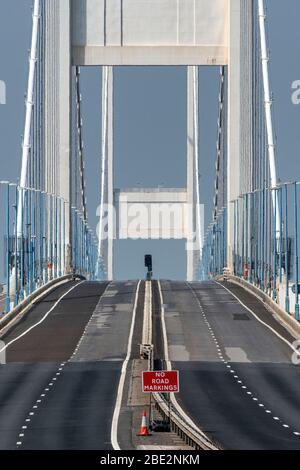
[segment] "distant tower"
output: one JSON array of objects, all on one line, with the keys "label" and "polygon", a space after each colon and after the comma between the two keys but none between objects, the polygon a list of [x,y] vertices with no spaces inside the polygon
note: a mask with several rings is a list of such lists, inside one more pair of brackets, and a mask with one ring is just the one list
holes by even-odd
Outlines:
[{"label": "distant tower", "polygon": [[[252,3],[247,0],[166,0],[162,2],[151,0],[108,0],[45,0],[45,84],[47,91],[45,110],[46,127],[45,146],[46,166],[55,164],[55,175],[48,169],[46,181],[47,188],[69,200],[71,191],[71,82],[71,66],[101,66],[109,68],[107,112],[106,121],[101,124],[106,133],[106,147],[105,202],[119,210],[120,196],[127,196],[134,203],[148,201],[149,205],[164,202],[167,193],[171,202],[184,205],[188,216],[181,233],[176,234],[188,240],[192,238],[192,233],[199,233],[202,224],[197,207],[199,196],[199,185],[197,168],[198,156],[198,108],[201,104],[198,97],[198,66],[209,66],[224,65],[228,67],[228,157],[227,179],[228,215],[228,266],[232,266],[233,226],[233,214],[230,202],[239,196],[242,187],[246,187],[249,177],[243,173],[245,166],[251,159],[251,77]],[[132,191],[126,194],[114,188],[113,173],[113,67],[122,65],[187,65],[187,186],[180,191],[163,189],[159,192],[140,188],[139,193]],[[111,213],[108,218],[108,228],[112,239],[103,245],[103,255],[107,266],[108,278],[113,278],[113,236],[118,236],[115,219]],[[187,280],[198,278],[198,265],[201,242],[199,237],[192,250],[187,251]],[[67,223],[66,230],[69,234],[70,228]]]}]

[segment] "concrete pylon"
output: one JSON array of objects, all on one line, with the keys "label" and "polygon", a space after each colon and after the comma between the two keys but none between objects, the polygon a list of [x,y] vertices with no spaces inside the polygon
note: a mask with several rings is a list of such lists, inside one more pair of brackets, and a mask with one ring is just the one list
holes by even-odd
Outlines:
[{"label": "concrete pylon", "polygon": [[238,199],[241,194],[252,190],[252,146],[253,142],[252,129],[253,104],[252,95],[252,54],[248,51],[252,51],[253,31],[253,3],[246,0],[230,0],[229,17],[228,51],[228,118],[227,141],[228,147],[227,170],[227,266],[232,273],[233,271],[234,227],[234,206],[233,201]]},{"label": "concrete pylon", "polygon": [[195,155],[196,149],[196,140],[198,137],[195,127],[195,112],[198,116],[199,107],[198,98],[198,69],[195,73],[195,67],[189,66],[187,69],[187,203],[188,211],[187,236],[186,248],[187,270],[187,274],[186,275],[187,281],[193,281],[197,279],[197,261],[199,261],[199,242],[197,230],[197,207],[196,186],[198,179],[196,176],[195,160],[198,156]]},{"label": "concrete pylon", "polygon": [[107,135],[107,183],[108,221],[107,259],[107,276],[108,280],[112,280],[114,276],[114,259],[113,255],[115,232],[114,207],[114,146],[113,142],[114,132],[114,127],[113,123],[114,119],[114,84],[113,67],[108,67],[108,112]]},{"label": "concrete pylon", "polygon": [[71,98],[71,0],[45,0],[43,5],[44,27],[44,92],[45,100],[43,109],[44,115],[44,127],[45,131],[44,140],[44,170],[45,174],[44,189],[49,193],[61,197],[66,201],[65,208],[65,254],[66,270],[70,272],[72,263],[71,256],[71,226],[70,222],[71,174],[71,144],[72,140],[71,121],[72,111]]},{"label": "concrete pylon", "polygon": [[[52,130],[54,123],[59,126],[57,173],[57,193],[68,201],[70,196],[71,132],[70,122],[71,96],[70,75],[71,65],[115,66],[125,65],[158,66],[169,65],[189,67],[188,74],[188,134],[187,163],[188,167],[187,184],[187,195],[189,203],[195,204],[195,173],[193,153],[194,132],[193,125],[193,86],[190,72],[194,66],[205,66],[228,65],[228,165],[227,169],[228,199],[228,265],[232,270],[233,226],[233,208],[231,202],[239,196],[241,190],[242,142],[241,122],[248,111],[242,109],[242,94],[245,83],[241,83],[241,72],[244,63],[243,28],[250,28],[250,14],[247,26],[247,11],[253,2],[246,0],[197,0],[190,9],[185,0],[166,0],[162,2],[151,0],[140,2],[133,0],[106,2],[102,0],[45,0],[46,4],[59,13],[59,21],[54,25],[53,34],[59,38],[59,59],[55,76],[46,70],[45,84],[48,88],[56,77],[56,85],[59,89],[59,106],[56,114],[57,118],[51,121],[51,105],[47,113],[47,122]],[[108,194],[108,202],[114,202],[113,179],[113,76],[111,73],[108,137],[108,172],[107,176]],[[197,249],[187,253],[187,278],[191,280],[196,278]],[[113,233],[107,246],[108,277],[113,278]],[[69,220],[66,220],[66,232],[71,234]],[[194,231],[196,218],[193,210],[192,225]],[[109,224],[111,230],[115,229],[112,219]],[[68,243],[70,253],[71,239]]]}]

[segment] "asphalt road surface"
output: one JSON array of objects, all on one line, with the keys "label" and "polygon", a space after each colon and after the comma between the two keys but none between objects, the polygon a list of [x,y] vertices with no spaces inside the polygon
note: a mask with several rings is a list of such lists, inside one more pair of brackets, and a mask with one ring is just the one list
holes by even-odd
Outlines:
[{"label": "asphalt road surface", "polygon": [[[227,291],[220,285],[213,282],[188,284],[183,282],[173,282],[163,281],[162,285],[169,352],[173,367],[180,370],[180,393],[177,397],[180,404],[201,428],[225,449],[300,449],[300,368],[291,362],[292,351],[283,341],[262,324]],[[254,297],[237,287],[232,289],[249,306],[254,309],[259,318],[274,328],[288,340],[293,341],[291,336]]]},{"label": "asphalt road surface", "polygon": [[[111,449],[110,435],[112,418],[122,363],[125,358],[136,286],[136,282],[116,283],[83,282],[75,284],[70,283],[58,288],[35,306],[27,316],[10,330],[1,340],[7,344],[6,365],[0,365],[0,449],[51,449],[56,450],[67,449]],[[69,291],[56,307],[55,304],[66,291]]]}]

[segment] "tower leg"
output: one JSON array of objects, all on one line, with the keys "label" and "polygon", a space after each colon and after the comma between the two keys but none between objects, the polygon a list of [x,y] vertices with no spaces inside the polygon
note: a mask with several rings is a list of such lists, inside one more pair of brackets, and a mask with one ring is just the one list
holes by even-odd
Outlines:
[{"label": "tower leg", "polygon": [[113,67],[109,66],[108,69],[108,106],[107,147],[108,162],[107,171],[108,205],[108,234],[107,257],[107,275],[109,280],[113,280],[114,273],[113,254],[115,231],[116,233],[114,211],[114,188],[113,145],[113,133],[114,129],[113,122],[113,108],[114,102],[113,95],[114,97],[113,86],[114,82],[113,71]]},{"label": "tower leg", "polygon": [[190,66],[187,69],[187,202],[188,204],[187,219],[187,280],[192,281],[197,279],[197,269],[199,258],[199,242],[197,230],[197,210],[196,183],[198,179],[195,174],[196,170],[195,163],[196,148],[197,144],[196,140],[198,135],[195,128],[195,116],[198,116],[198,67]]},{"label": "tower leg", "polygon": [[228,79],[228,150],[227,173],[228,222],[227,227],[228,232],[227,253],[227,265],[231,272],[233,272],[234,227],[234,206],[231,201],[236,200],[240,194],[240,164],[241,112],[241,44],[235,39],[241,37],[241,4],[240,0],[230,0],[230,33]]}]

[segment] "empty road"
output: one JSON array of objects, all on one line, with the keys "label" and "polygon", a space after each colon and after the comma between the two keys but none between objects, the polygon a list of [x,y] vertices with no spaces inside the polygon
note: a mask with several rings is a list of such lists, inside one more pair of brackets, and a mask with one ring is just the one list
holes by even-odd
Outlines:
[{"label": "empty road", "polygon": [[121,368],[126,352],[136,287],[136,282],[120,283],[81,282],[68,284],[58,288],[40,302],[17,324],[1,339],[7,344],[7,364],[0,366],[0,449],[56,449],[111,449],[111,425],[119,381]]},{"label": "empty road", "polygon": [[[119,282],[82,282],[66,283],[34,305],[30,312],[0,338],[7,344],[6,357],[7,363],[0,366],[0,449],[112,450],[112,425],[120,386],[122,365],[129,361],[123,397],[119,413],[122,432],[118,437],[130,436],[128,399],[129,379],[133,358],[138,359],[142,325],[144,298],[143,284],[139,290],[137,281]],[[169,355],[173,368],[180,369],[180,392],[177,397],[179,404],[201,429],[224,449],[300,449],[300,426],[299,367],[291,363],[292,350],[289,345],[294,339],[257,300],[239,287],[214,282],[194,283],[161,281]],[[159,289],[155,281],[153,291],[153,338],[155,345],[155,363],[159,368],[164,358]],[[252,309],[252,314],[239,300]]]},{"label": "empty road", "polygon": [[[300,449],[300,368],[291,363],[292,351],[287,344],[256,319],[232,294],[221,285],[214,282],[196,283],[175,282],[163,281],[162,285],[163,301],[165,305],[165,320],[167,332],[169,353],[173,368],[180,370],[181,389],[178,400],[182,407],[202,429],[225,449]],[[241,296],[255,311],[261,321],[266,322],[288,341],[293,342],[292,337],[255,298],[238,287],[232,287],[235,294]]]}]

